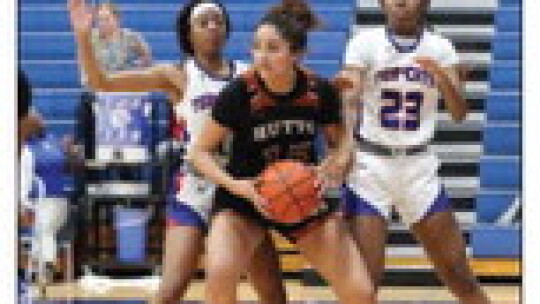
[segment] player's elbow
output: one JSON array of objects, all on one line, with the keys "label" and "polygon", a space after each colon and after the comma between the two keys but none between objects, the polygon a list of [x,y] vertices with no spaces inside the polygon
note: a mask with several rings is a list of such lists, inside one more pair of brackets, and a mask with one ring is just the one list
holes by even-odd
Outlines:
[{"label": "player's elbow", "polygon": [[93,77],[89,75],[87,83],[88,87],[95,91],[104,92],[113,91],[113,89],[109,86],[106,78],[104,77],[99,77],[97,76]]}]

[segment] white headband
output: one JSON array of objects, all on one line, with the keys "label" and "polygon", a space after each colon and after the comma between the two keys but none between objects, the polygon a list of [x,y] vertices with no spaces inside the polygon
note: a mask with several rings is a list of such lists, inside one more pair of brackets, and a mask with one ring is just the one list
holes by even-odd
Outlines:
[{"label": "white headband", "polygon": [[198,16],[211,10],[219,12],[221,14],[223,14],[221,7],[215,3],[209,2],[205,2],[199,4],[195,7],[193,9],[190,16],[190,21],[192,21]]}]

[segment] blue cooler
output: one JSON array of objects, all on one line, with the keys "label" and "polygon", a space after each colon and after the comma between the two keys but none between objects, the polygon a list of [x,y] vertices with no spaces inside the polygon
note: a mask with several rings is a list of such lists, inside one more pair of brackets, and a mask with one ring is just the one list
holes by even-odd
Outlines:
[{"label": "blue cooler", "polygon": [[147,235],[148,211],[144,209],[129,208],[121,207],[115,207],[114,222],[116,232],[117,246],[117,261],[125,263],[144,263],[146,259]]}]

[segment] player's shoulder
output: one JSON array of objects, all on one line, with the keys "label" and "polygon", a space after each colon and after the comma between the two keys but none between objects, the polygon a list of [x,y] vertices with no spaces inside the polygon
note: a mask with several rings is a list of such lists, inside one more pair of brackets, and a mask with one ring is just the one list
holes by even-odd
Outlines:
[{"label": "player's shoulder", "polygon": [[438,48],[446,48],[450,47],[453,48],[453,44],[450,39],[441,34],[431,30],[426,30],[424,39],[433,47]]}]

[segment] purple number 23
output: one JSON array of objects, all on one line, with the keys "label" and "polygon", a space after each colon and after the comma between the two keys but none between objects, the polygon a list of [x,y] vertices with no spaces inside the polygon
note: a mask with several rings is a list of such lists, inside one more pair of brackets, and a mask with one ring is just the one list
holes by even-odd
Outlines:
[{"label": "purple number 23", "polygon": [[420,124],[420,110],[424,97],[422,92],[414,91],[403,93],[399,91],[391,90],[383,90],[381,95],[382,103],[380,115],[381,125],[385,128],[395,130],[400,130],[413,131],[418,129]]}]

